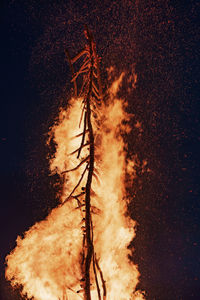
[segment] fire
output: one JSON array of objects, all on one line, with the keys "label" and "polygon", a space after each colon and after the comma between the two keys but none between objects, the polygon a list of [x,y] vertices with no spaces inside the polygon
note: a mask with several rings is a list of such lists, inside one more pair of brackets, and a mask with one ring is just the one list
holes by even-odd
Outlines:
[{"label": "fire", "polygon": [[[36,224],[24,234],[24,238],[18,237],[16,247],[7,257],[6,278],[11,281],[12,286],[23,285],[22,293],[29,298],[33,297],[37,300],[74,300],[84,299],[83,257],[84,253],[85,219],[85,206],[84,201],[85,187],[87,183],[89,140],[87,131],[85,145],[77,159],[77,153],[81,143],[84,126],[84,121],[79,122],[83,107],[83,97],[73,97],[70,101],[69,109],[61,109],[59,119],[51,129],[50,134],[56,145],[56,152],[50,163],[50,169],[52,173],[57,172],[63,179],[63,188],[59,206],[51,211],[46,219]],[[119,99],[117,95],[126,73],[122,73],[112,84],[109,90],[109,96],[106,102],[101,103],[100,108],[96,107],[91,119],[93,127],[95,151],[94,174],[91,186],[91,211],[92,241],[94,246],[91,273],[91,299],[125,300],[130,299],[139,300],[144,299],[143,293],[135,290],[138,283],[139,273],[137,267],[127,257],[132,252],[127,248],[135,235],[135,222],[127,216],[126,185],[125,177],[128,175],[133,178],[134,171],[132,167],[132,162],[127,159],[126,145],[122,137],[124,133],[129,133],[131,129],[128,123],[131,117],[126,111],[127,104],[124,99]],[[99,281],[100,298],[95,282]]]}]

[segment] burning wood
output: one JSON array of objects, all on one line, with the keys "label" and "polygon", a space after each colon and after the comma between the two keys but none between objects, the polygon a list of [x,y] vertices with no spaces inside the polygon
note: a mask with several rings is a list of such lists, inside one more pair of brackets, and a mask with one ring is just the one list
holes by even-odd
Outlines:
[{"label": "burning wood", "polygon": [[[63,187],[60,205],[52,211],[46,220],[36,224],[25,233],[24,239],[17,237],[17,247],[6,258],[7,263],[6,276],[13,286],[21,284],[23,288],[22,293],[37,300],[76,300],[80,299],[89,300],[111,300],[144,299],[143,294],[135,290],[138,281],[139,273],[136,266],[127,259],[131,251],[126,248],[135,235],[134,228],[136,222],[125,216],[126,210],[126,204],[124,200],[126,195],[126,186],[125,177],[129,169],[129,176],[133,178],[133,173],[130,168],[125,149],[122,133],[127,133],[131,130],[128,124],[124,125],[124,121],[128,121],[130,117],[125,111],[126,102],[116,97],[124,76],[124,72],[114,83],[108,91],[108,101],[104,102],[100,76],[99,59],[96,52],[96,46],[91,32],[86,26],[84,32],[88,43],[73,59],[67,50],[66,52],[72,73],[72,81],[74,85],[74,97],[70,100],[71,108],[67,110],[62,109],[59,116],[59,122],[51,129],[56,147],[56,152],[50,163],[51,172],[57,172],[63,179]],[[82,61],[80,69],[76,71],[76,63]]]}]

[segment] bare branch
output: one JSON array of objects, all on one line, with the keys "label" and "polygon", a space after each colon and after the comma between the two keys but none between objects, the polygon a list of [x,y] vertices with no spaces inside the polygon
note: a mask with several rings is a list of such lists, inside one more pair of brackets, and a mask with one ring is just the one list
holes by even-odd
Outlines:
[{"label": "bare branch", "polygon": [[97,75],[94,68],[93,73],[94,77],[97,78]]},{"label": "bare branch", "polygon": [[99,91],[95,83],[94,82],[93,80],[92,85],[93,89],[95,90],[98,95],[99,93]]},{"label": "bare branch", "polygon": [[82,56],[88,53],[87,49],[85,48],[83,48],[76,56],[71,59],[72,64],[73,64]]},{"label": "bare branch", "polygon": [[97,99],[101,99],[100,98],[98,94],[93,87],[92,90]]},{"label": "bare branch", "polygon": [[[79,206],[74,209],[80,209],[84,206],[86,205],[84,204],[80,204]],[[79,200],[79,202],[80,202],[80,201]]]},{"label": "bare branch", "polygon": [[[95,279],[97,290],[99,300],[101,300],[101,295],[99,285],[98,279],[97,275],[95,262],[94,251],[93,252],[93,267],[95,278]],[[92,244],[93,242],[93,223],[91,218],[91,224],[92,238]]]},{"label": "bare branch", "polygon": [[[71,138],[72,139],[74,139],[83,135],[84,133],[85,132],[81,132],[81,133]],[[90,132],[88,131],[90,130],[86,129],[85,133]]]},{"label": "bare branch", "polygon": [[79,158],[82,148],[84,143],[86,130],[87,122],[87,112],[85,112],[84,119],[84,126],[82,138],[81,144],[79,149],[78,152],[77,158]]},{"label": "bare branch", "polygon": [[96,48],[94,44],[93,51],[96,63],[97,75],[98,84],[99,88],[99,93],[101,100],[103,97],[102,86],[100,74],[99,58],[96,52]]},{"label": "bare branch", "polygon": [[74,196],[70,196],[73,198],[77,200],[78,207],[75,209],[82,207],[83,204],[81,202],[78,198],[79,197]]},{"label": "bare branch", "polygon": [[79,123],[79,129],[81,125],[84,112],[84,111],[86,108],[84,103],[81,113],[81,115]]},{"label": "bare branch", "polygon": [[77,72],[76,72],[74,76],[71,80],[71,82],[74,82],[80,74],[84,73],[88,71],[88,67],[87,66],[83,69],[81,69]]},{"label": "bare branch", "polygon": [[83,89],[88,79],[88,77],[86,74],[83,78],[83,81],[82,86],[80,90],[79,95],[80,97],[82,95]]},{"label": "bare branch", "polygon": [[64,201],[61,205],[64,205],[71,197],[80,184],[85,174],[87,169],[88,169],[88,163],[84,170],[77,184],[74,188],[70,194]]},{"label": "bare branch", "polygon": [[107,299],[106,298],[106,288],[105,281],[103,277],[103,273],[98,263],[98,261],[96,257],[96,253],[94,254],[95,258],[95,263],[100,274],[102,284],[103,290],[103,300]]},{"label": "bare branch", "polygon": [[[80,147],[79,148],[67,155],[72,155],[79,151]],[[89,142],[85,144],[81,147],[83,148],[89,145],[91,143],[89,143]]]},{"label": "bare branch", "polygon": [[74,198],[78,197],[77,198],[85,194],[85,192],[82,192],[78,194],[73,196]]},{"label": "bare branch", "polygon": [[90,158],[90,155],[89,155],[79,163],[76,167],[62,172],[61,174],[63,174],[73,171],[77,170],[78,168]]}]

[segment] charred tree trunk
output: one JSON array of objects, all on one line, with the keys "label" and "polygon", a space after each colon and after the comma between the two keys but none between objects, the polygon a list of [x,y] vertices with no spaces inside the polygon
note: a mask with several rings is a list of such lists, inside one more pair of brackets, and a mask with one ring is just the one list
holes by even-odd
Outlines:
[{"label": "charred tree trunk", "polygon": [[91,62],[89,78],[89,85],[87,97],[86,99],[87,125],[89,131],[90,153],[89,170],[87,180],[86,188],[85,205],[86,209],[85,216],[86,240],[86,248],[85,271],[85,298],[86,300],[90,300],[91,299],[90,292],[90,267],[92,259],[93,251],[93,244],[91,238],[91,221],[90,198],[90,194],[93,174],[94,168],[94,137],[92,125],[91,120],[91,114],[90,101],[92,89],[93,73],[93,67],[94,61],[93,57],[92,42],[90,34],[89,36],[89,31],[87,30],[88,39],[89,43],[90,54]]},{"label": "charred tree trunk", "polygon": [[[79,158],[82,150],[85,146],[89,145],[89,152],[87,157],[83,159],[75,168],[63,172],[63,174],[76,170],[85,163],[86,165],[85,169],[76,185],[70,194],[63,203],[74,197],[77,200],[79,208],[84,207],[85,217],[83,218],[85,225],[84,224],[83,247],[82,268],[83,276],[81,285],[83,288],[84,300],[91,300],[91,276],[91,268],[93,267],[97,292],[99,300],[101,300],[101,294],[103,295],[103,299],[106,299],[106,289],[105,282],[103,278],[103,274],[98,263],[94,250],[93,235],[92,215],[91,208],[91,191],[92,179],[94,174],[95,152],[95,140],[92,123],[92,112],[91,107],[92,101],[96,101],[99,105],[99,101],[102,100],[102,89],[100,75],[99,62],[93,37],[86,25],[84,32],[87,40],[87,44],[75,57],[71,58],[67,50],[66,51],[73,77],[74,88],[75,96],[80,97],[83,95],[83,107],[80,124],[84,118],[83,132],[76,137],[82,136],[81,144],[80,147],[70,154],[78,153],[77,158]],[[87,170],[88,173],[84,192],[74,196],[74,194],[86,173]],[[76,61],[84,57],[83,64],[75,74],[73,65]],[[82,86],[80,89],[80,93],[78,96],[78,86],[76,80],[79,75],[83,75],[83,81]],[[100,287],[98,280],[97,272],[99,272],[99,276],[102,284],[102,291]],[[83,196],[85,193],[85,202],[79,198]],[[88,140],[85,144],[86,134]]]}]

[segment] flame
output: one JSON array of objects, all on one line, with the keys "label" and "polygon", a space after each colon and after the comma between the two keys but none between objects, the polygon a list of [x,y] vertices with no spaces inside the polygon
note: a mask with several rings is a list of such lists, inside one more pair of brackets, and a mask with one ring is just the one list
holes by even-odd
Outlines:
[{"label": "flame", "polygon": [[[138,283],[139,273],[137,267],[127,257],[132,252],[127,248],[135,235],[135,222],[127,216],[126,185],[125,178],[128,174],[132,179],[134,175],[133,162],[127,159],[126,146],[122,136],[125,133],[129,133],[131,129],[127,122],[131,116],[125,111],[127,104],[124,100],[116,97],[126,73],[122,73],[112,84],[109,90],[109,98],[107,102],[101,105],[100,109],[95,111],[99,116],[92,119],[95,138],[95,177],[93,177],[91,195],[94,249],[98,263],[100,267],[106,283],[107,299],[112,300],[125,300],[130,299],[139,300],[144,299],[143,293],[135,290]],[[23,288],[22,293],[29,298],[33,297],[37,300],[50,300],[67,299],[74,300],[83,299],[81,292],[81,256],[83,237],[82,221],[84,216],[82,209],[78,207],[77,201],[69,196],[84,170],[84,164],[81,167],[69,173],[65,173],[62,194],[59,206],[51,211],[46,219],[36,224],[24,234],[24,238],[18,237],[16,247],[6,258],[7,265],[6,276],[13,286],[21,284]],[[53,136],[56,147],[56,152],[50,163],[50,170],[61,175],[67,170],[75,168],[80,161],[87,155],[87,147],[84,148],[79,159],[77,159],[77,153],[72,153],[80,146],[81,138],[80,134],[84,128],[79,125],[82,99],[71,98],[68,110],[61,109],[59,116],[59,120],[51,129],[50,135]],[[91,300],[99,299],[94,284],[91,286]],[[86,180],[84,177],[77,193],[81,192]],[[91,282],[95,282],[93,273]]]}]

